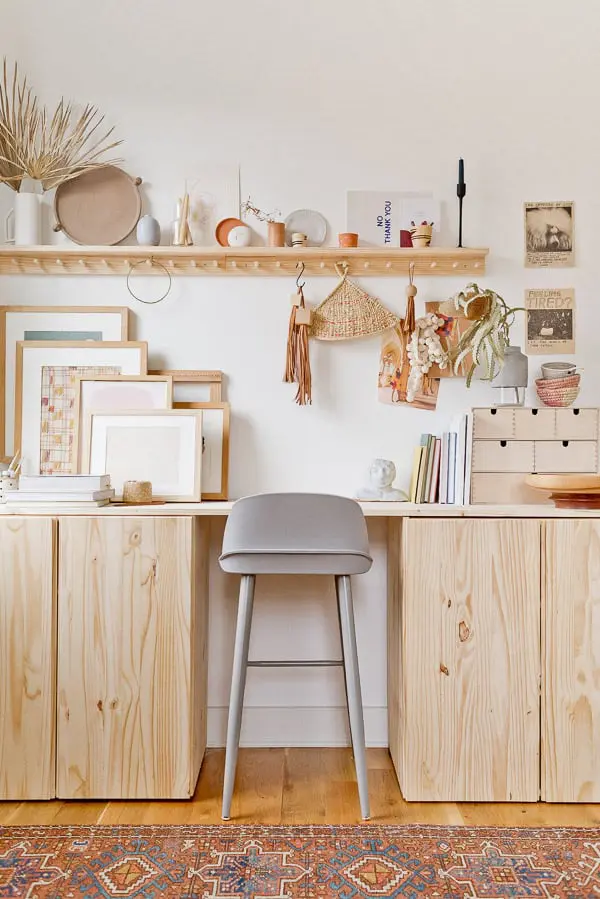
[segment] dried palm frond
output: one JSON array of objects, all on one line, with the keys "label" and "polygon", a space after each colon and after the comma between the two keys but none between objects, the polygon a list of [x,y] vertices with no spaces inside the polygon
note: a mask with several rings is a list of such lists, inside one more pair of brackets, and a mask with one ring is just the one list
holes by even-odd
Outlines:
[{"label": "dried palm frond", "polygon": [[109,141],[114,129],[103,132],[101,127],[105,119],[95,106],[87,105],[77,119],[72,104],[61,99],[51,116],[39,103],[25,77],[20,78],[16,62],[10,79],[5,58],[0,86],[0,180],[18,192],[24,178],[40,181],[44,190],[50,189],[89,170],[116,163],[118,159],[107,159],[104,155],[123,141]]}]

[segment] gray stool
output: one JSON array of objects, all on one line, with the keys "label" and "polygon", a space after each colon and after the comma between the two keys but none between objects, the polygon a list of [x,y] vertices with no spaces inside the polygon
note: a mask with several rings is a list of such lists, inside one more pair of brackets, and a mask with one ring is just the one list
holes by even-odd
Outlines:
[{"label": "gray stool", "polygon": [[[367,572],[372,565],[365,520],[359,504],[352,500],[335,495],[300,494],[270,494],[247,497],[234,504],[226,525],[220,562],[223,571],[242,575],[239,598],[227,735],[222,812],[223,819],[229,819],[239,743],[247,667],[343,666],[351,736],[355,762],[362,818],[370,818],[366,762],[363,714],[350,576]],[[302,661],[248,661],[248,655],[256,574],[314,574],[335,576],[342,651],[342,660]]]}]

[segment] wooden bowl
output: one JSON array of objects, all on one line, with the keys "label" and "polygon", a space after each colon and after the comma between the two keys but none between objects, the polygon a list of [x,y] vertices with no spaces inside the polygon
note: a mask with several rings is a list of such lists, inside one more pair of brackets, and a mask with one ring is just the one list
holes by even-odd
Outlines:
[{"label": "wooden bowl", "polygon": [[600,492],[600,475],[596,474],[529,474],[525,479],[527,484],[533,488],[554,492],[568,492],[572,493],[581,492],[592,492],[596,491]]},{"label": "wooden bowl", "polygon": [[575,509],[593,509],[600,508],[600,475],[588,474],[533,474],[526,477],[526,483],[533,488],[550,491],[550,497],[556,508]]}]

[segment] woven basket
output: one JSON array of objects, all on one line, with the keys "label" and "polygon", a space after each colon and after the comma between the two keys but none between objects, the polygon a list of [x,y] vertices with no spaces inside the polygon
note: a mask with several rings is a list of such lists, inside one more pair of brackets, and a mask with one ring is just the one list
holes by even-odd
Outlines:
[{"label": "woven basket", "polygon": [[580,388],[580,374],[564,377],[566,378],[546,379],[536,379],[536,388],[539,399],[547,406],[554,407],[567,407],[573,404],[579,394]]},{"label": "woven basket", "polygon": [[323,302],[312,311],[311,336],[323,340],[343,340],[357,338],[380,333],[396,326],[399,322],[399,318],[388,310],[375,298],[371,296],[344,275],[338,284]]}]

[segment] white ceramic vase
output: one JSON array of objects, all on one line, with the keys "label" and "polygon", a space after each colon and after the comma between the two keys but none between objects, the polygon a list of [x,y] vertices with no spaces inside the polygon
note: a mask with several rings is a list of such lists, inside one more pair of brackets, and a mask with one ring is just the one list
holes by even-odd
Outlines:
[{"label": "white ceramic vase", "polygon": [[24,179],[19,192],[15,193],[14,205],[6,217],[5,224],[5,239],[7,243],[13,243],[17,246],[25,246],[40,245],[42,241],[42,198],[41,187],[38,183]]}]

